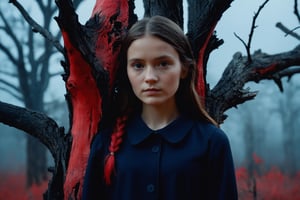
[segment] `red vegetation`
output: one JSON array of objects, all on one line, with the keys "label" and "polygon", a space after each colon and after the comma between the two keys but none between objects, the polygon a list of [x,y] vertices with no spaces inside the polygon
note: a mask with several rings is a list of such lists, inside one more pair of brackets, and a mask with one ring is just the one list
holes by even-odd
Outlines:
[{"label": "red vegetation", "polygon": [[[273,168],[264,174],[260,175],[256,175],[254,176],[256,184],[256,199],[273,200],[300,200],[300,186],[299,188],[300,180],[300,171],[296,176],[292,177],[283,174],[278,168]],[[249,175],[246,169],[242,167],[236,170],[236,172],[239,194],[239,199],[244,200],[252,200],[254,195],[253,192],[253,186],[250,186],[254,183],[250,183]]]},{"label": "red vegetation", "polygon": [[[299,188],[300,180],[300,170],[295,176],[285,175],[282,171],[275,167],[268,170],[263,173],[262,172],[258,173],[255,170],[253,177],[251,178],[246,168],[242,167],[236,170],[237,185],[238,184],[239,199],[244,200],[251,200],[255,199],[260,200],[300,200],[300,186]],[[254,162],[258,168],[263,166],[258,166],[263,164],[263,160],[255,154],[253,156]]]},{"label": "red vegetation", "polygon": [[25,173],[20,172],[16,173],[2,173],[4,172],[0,173],[0,199],[3,200],[42,200],[43,198],[43,194],[47,189],[48,185],[48,181],[46,181],[39,185],[34,185],[30,188],[26,188],[26,182]]},{"label": "red vegetation", "polygon": [[[300,172],[292,177],[284,174],[278,169],[274,167],[267,171],[263,174],[259,175],[256,173],[254,176],[255,181],[256,197],[257,200],[300,200]],[[34,185],[30,188],[26,188],[26,182],[25,173],[18,172],[20,173],[0,173],[0,200],[43,200],[43,193],[47,190],[48,184],[47,180],[40,185]],[[249,174],[245,168],[241,167],[236,170],[236,174],[238,187],[239,197],[240,200],[254,200],[253,183],[250,179]]]},{"label": "red vegetation", "polygon": [[252,156],[253,160],[256,165],[262,164],[263,163],[263,159],[258,156],[257,154],[253,153]]}]

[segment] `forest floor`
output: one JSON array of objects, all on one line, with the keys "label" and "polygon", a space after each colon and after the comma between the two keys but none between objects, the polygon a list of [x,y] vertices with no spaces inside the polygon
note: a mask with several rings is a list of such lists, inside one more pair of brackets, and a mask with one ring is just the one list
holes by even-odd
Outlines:
[{"label": "forest floor", "polygon": [[[276,168],[272,168],[268,171],[262,174],[256,174],[251,178],[249,174],[245,168],[241,167],[236,170],[236,175],[238,187],[239,197],[240,200],[254,200],[252,199],[261,200],[300,200],[300,171],[294,176],[290,176],[286,175]],[[34,185],[29,188],[26,187],[26,181],[25,172],[20,172],[8,173],[0,172],[0,200],[43,200],[43,193],[47,190],[48,184],[48,180],[39,185]]]}]

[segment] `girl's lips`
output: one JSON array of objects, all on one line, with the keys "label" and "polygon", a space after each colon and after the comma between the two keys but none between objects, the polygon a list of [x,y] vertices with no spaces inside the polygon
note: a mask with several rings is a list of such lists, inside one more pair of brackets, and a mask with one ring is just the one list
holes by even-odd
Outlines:
[{"label": "girl's lips", "polygon": [[159,91],[159,89],[153,88],[150,88],[143,90],[147,92],[148,91]]},{"label": "girl's lips", "polygon": [[143,90],[143,92],[151,95],[151,94],[155,94],[159,92],[160,92],[160,90],[155,88],[150,88]]}]

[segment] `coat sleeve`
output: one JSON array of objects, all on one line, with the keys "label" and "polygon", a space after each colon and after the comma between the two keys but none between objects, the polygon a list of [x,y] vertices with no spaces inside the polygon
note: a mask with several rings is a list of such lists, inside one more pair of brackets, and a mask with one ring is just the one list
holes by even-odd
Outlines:
[{"label": "coat sleeve", "polygon": [[235,171],[232,155],[230,144],[228,138],[224,132],[220,129],[216,129],[216,134],[213,134],[210,143],[210,165],[211,173],[209,182],[210,186],[210,193],[211,199],[220,200],[234,200],[238,199]]},{"label": "coat sleeve", "polygon": [[104,146],[103,135],[104,134],[98,133],[93,140],[86,170],[84,180],[83,189],[82,200],[88,200],[105,199],[104,194],[103,169],[104,157]]}]

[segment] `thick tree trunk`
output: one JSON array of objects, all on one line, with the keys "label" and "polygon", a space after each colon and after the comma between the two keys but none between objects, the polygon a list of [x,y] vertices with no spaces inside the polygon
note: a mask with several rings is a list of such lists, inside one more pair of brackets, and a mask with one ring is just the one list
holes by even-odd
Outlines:
[{"label": "thick tree trunk", "polygon": [[127,27],[130,19],[129,13],[133,13],[133,3],[126,0],[107,1],[97,1],[91,18],[84,27],[79,23],[71,1],[56,1],[60,11],[57,21],[61,29],[65,46],[67,62],[65,66],[67,72],[65,78],[68,95],[68,100],[72,113],[71,125],[72,145],[69,159],[64,186],[64,199],[80,199],[82,191],[83,179],[90,149],[90,144],[93,137],[97,132],[100,121],[106,114],[107,105],[116,69],[120,44],[120,39]]},{"label": "thick tree trunk", "polygon": [[[55,166],[51,169],[53,176],[48,189],[43,198],[48,200],[75,199],[80,199],[84,174],[91,141],[109,111],[108,102],[114,80],[114,73],[118,64],[118,56],[121,36],[137,19],[133,12],[134,8],[134,0],[97,0],[91,17],[85,25],[81,25],[78,21],[78,17],[74,10],[72,0],[55,0],[59,9],[59,14],[56,19],[62,32],[64,43],[65,62],[62,63],[65,71],[64,80],[66,84],[67,92],[66,96],[70,113],[70,131],[65,135],[63,129],[58,127],[56,123],[42,114],[5,104],[0,102],[0,121],[7,124],[23,130],[40,140],[51,152],[55,161]],[[212,51],[222,44],[222,40],[217,39],[214,29],[225,10],[229,7],[232,0],[214,0],[204,1],[188,0],[189,6],[189,18],[187,35],[192,45],[198,68],[198,74],[196,86],[200,96],[205,104],[208,111],[219,124],[226,118],[225,111],[255,97],[256,93],[243,89],[246,82],[253,81],[259,81],[263,79],[272,79],[277,81],[284,76],[290,76],[300,71],[282,71],[293,65],[300,65],[300,50],[299,46],[289,52],[273,55],[267,55],[261,52],[255,52],[249,64],[249,59],[239,53],[235,54],[217,85],[211,90],[205,80],[206,75],[207,59]],[[144,0],[146,16],[151,16],[157,14],[169,17],[182,26],[182,0],[173,1],[161,0]]]},{"label": "thick tree trunk", "polygon": [[[102,0],[97,0],[90,20],[83,26],[79,24],[75,13],[70,2],[57,0],[57,4],[60,11],[57,20],[62,32],[65,44],[67,61],[66,70],[66,83],[69,94],[69,102],[72,112],[72,127],[71,132],[73,140],[64,189],[65,199],[73,199],[80,198],[83,178],[91,139],[97,131],[99,123],[106,114],[107,110],[105,110],[114,78],[114,74],[117,64],[116,60],[119,46],[119,38],[123,33],[136,19],[133,10],[133,1],[120,0],[116,1]],[[225,74],[229,82],[220,81],[212,93],[206,82],[206,70],[209,54],[223,43],[214,34],[214,28],[225,10],[229,7],[232,0],[223,1],[213,0],[211,1],[189,1],[189,27],[187,35],[192,45],[198,67],[198,77],[196,85],[199,94],[211,115],[221,124],[225,118],[224,112],[228,109],[255,97],[256,92],[242,91],[245,81],[253,80],[259,74],[263,77],[272,72],[274,73],[289,66],[292,62],[296,63],[300,60],[288,60],[289,54],[283,55],[285,62],[267,62],[259,66],[255,56],[253,63],[249,63],[237,56],[233,58],[232,67],[241,66],[241,68],[237,68],[236,74]],[[167,0],[144,0],[145,10],[145,16],[150,16],[158,14],[169,17],[182,26],[182,0],[173,1],[171,8]],[[239,84],[235,85],[237,79],[241,79]],[[296,54],[300,54],[299,50],[295,49]],[[261,55],[257,54],[258,61]],[[238,94],[234,88],[238,88]],[[72,156],[77,157],[74,161]],[[88,82],[81,82],[88,79]]]}]

